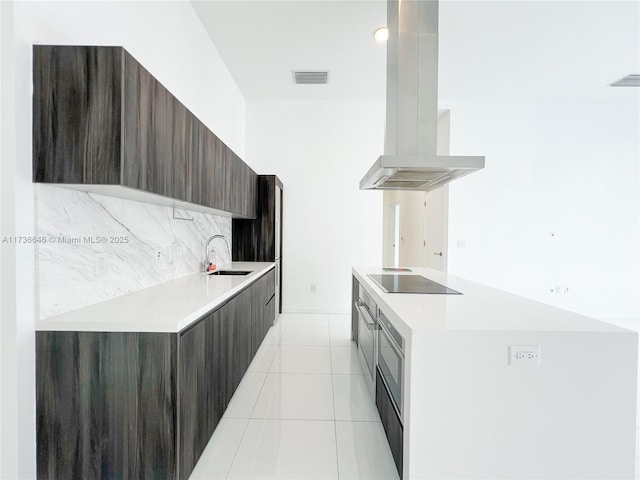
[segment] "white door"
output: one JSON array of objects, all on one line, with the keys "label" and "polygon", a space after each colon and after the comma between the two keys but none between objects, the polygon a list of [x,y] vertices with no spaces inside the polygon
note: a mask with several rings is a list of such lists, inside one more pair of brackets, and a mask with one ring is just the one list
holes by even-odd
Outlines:
[{"label": "white door", "polygon": [[399,266],[405,267],[414,266],[418,267],[425,266],[424,233],[424,208],[423,204],[424,192],[418,191],[401,191],[399,196],[400,214],[400,239]]},{"label": "white door", "polygon": [[[425,194],[424,205],[425,210],[424,221],[425,266],[442,271],[447,271],[448,237],[448,220],[449,186],[447,185]],[[449,145],[450,135],[450,110],[439,113],[438,124],[438,132],[437,151],[438,155],[450,155]]]},{"label": "white door", "polygon": [[442,271],[446,271],[447,267],[448,217],[448,186],[444,186],[431,192],[425,193],[424,210],[424,239],[425,259],[424,266]]}]

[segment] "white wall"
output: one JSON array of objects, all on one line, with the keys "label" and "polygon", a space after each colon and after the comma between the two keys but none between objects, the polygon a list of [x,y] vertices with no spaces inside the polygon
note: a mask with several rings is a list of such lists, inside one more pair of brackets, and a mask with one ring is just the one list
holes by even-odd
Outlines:
[{"label": "white wall", "polygon": [[[283,225],[283,312],[350,312],[351,278],[351,265],[380,265],[382,250],[382,192],[359,191],[359,180],[383,151],[384,102],[350,101],[313,101],[276,100],[272,101],[247,101],[247,161],[260,174],[277,174],[284,184]],[[316,285],[316,293],[311,292],[311,284]]]},{"label": "white wall", "polygon": [[[483,154],[487,157],[485,170],[453,182],[450,188],[450,211],[449,272],[464,277],[587,315],[602,318],[638,318],[639,280],[640,106],[637,89],[610,89],[610,100],[590,104],[568,103],[549,104],[495,103],[452,105],[451,154]],[[549,291],[557,286],[569,286],[569,293],[558,295]],[[467,242],[464,249],[457,248],[458,239]]]},{"label": "white wall", "polygon": [[[31,47],[33,43],[123,46],[135,57],[213,131],[239,155],[244,155],[244,99],[189,3],[185,1],[166,2],[21,2],[6,6],[2,1],[2,198],[2,234],[32,235],[34,231],[34,190],[31,178]],[[0,476],[4,478],[31,478],[35,477],[34,332],[36,279],[33,247],[17,246],[2,249],[2,436],[3,449]],[[5,35],[15,43],[13,50],[6,40]],[[15,151],[9,143],[15,139]],[[7,443],[15,448],[5,450]],[[11,107],[10,102],[15,102],[15,110]],[[8,27],[14,27],[13,36]]]},{"label": "white wall", "polygon": [[[0,386],[0,463],[0,478],[18,478],[18,454],[19,432],[17,416],[19,407],[18,378],[18,326],[16,320],[16,267],[15,250],[11,244],[0,243]],[[0,88],[2,94],[0,98],[0,229],[2,237],[15,235],[15,213],[12,208],[15,203],[14,179],[15,175],[15,105],[14,92],[13,1],[0,2]],[[25,392],[27,396],[34,391],[32,387]],[[33,421],[29,420],[28,425],[33,431]]]}]

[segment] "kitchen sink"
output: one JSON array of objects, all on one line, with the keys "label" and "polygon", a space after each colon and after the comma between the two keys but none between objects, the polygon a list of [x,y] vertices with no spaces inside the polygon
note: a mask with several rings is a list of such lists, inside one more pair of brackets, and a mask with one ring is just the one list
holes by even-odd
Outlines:
[{"label": "kitchen sink", "polygon": [[217,270],[215,271],[207,274],[212,275],[239,275],[241,276],[250,274],[253,271],[239,270]]}]

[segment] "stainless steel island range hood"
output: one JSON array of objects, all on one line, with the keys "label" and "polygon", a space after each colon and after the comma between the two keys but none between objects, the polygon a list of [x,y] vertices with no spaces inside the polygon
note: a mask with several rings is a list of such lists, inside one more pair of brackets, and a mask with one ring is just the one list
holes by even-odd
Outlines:
[{"label": "stainless steel island range hood", "polygon": [[385,140],[385,154],[380,156],[360,182],[360,189],[418,190],[430,191],[455,179],[484,167],[484,156],[437,156],[438,88],[438,2],[434,0],[387,0],[387,25],[389,29],[389,37],[387,45],[387,86]]}]

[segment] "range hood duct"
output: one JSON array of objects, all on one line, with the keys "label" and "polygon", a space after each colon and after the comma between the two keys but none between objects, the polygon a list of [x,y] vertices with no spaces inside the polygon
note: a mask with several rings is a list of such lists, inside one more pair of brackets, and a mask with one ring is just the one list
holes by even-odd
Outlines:
[{"label": "range hood duct", "polygon": [[387,26],[389,30],[389,38],[387,42],[387,87],[384,155],[380,156],[360,182],[360,189],[395,190],[413,190],[430,191],[452,180],[484,167],[484,156],[437,156],[438,90],[438,0],[387,0]]}]

